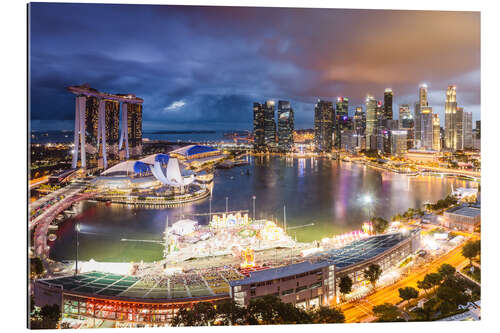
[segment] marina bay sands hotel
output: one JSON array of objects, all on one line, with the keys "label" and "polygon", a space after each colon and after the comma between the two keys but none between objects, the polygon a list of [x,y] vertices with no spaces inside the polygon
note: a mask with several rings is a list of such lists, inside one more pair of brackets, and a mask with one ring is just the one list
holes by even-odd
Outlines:
[{"label": "marina bay sands hotel", "polygon": [[[132,94],[112,94],[100,92],[86,84],[79,86],[71,86],[66,89],[76,95],[75,112],[75,122],[74,145],[72,168],[77,168],[79,157],[83,168],[88,168],[92,166],[108,169],[108,161],[115,161],[138,157],[142,154],[142,107],[143,99],[139,98]],[[120,118],[120,108],[121,110],[121,121]]]}]

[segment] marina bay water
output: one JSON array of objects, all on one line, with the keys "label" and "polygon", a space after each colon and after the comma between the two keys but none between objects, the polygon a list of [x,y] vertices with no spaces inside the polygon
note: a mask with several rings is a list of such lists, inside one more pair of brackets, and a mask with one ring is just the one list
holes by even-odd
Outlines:
[{"label": "marina bay water", "polygon": [[[366,166],[320,158],[289,158],[273,156],[249,157],[249,165],[229,169],[216,169],[211,204],[213,213],[226,211],[226,196],[229,210],[247,210],[252,217],[252,196],[255,195],[256,218],[275,219],[279,225],[283,225],[283,208],[286,204],[286,220],[290,235],[301,241],[311,241],[358,229],[370,215],[382,216],[388,219],[394,214],[404,212],[410,207],[419,208],[427,201],[434,202],[450,193],[453,187],[473,186],[470,182],[454,178],[435,176],[409,176],[376,170]],[[188,214],[209,213],[209,198],[177,208],[156,208],[138,207],[89,201],[77,204],[77,214],[60,225],[56,241],[51,244],[51,256],[58,260],[75,260],[75,224],[79,223],[81,227],[79,253],[80,260],[91,260],[117,262],[143,261],[148,262],[162,259],[163,246],[152,241],[162,241],[167,219],[172,223],[184,217],[195,219],[201,224],[208,224],[208,216],[192,216]],[[366,195],[373,199],[371,204],[366,202]],[[132,239],[141,241],[122,241],[122,239]],[[310,224],[314,226],[301,227]]]}]

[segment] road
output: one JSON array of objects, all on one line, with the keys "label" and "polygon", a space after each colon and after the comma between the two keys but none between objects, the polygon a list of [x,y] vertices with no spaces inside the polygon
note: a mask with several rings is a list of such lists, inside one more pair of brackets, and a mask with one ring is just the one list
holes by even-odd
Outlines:
[{"label": "road", "polygon": [[372,311],[372,307],[386,302],[396,304],[400,302],[399,293],[398,289],[404,287],[409,286],[417,288],[417,281],[422,280],[426,274],[437,271],[437,270],[442,264],[447,263],[455,267],[456,267],[466,260],[461,254],[461,249],[465,243],[462,244],[445,255],[428,264],[424,267],[412,272],[410,276],[406,277],[392,285],[377,290],[374,294],[370,295],[359,301],[345,304],[341,308],[346,318],[346,322],[350,323],[359,322],[366,322],[375,319]]},{"label": "road", "polygon": [[45,183],[48,182],[49,178],[49,176],[44,176],[37,178],[29,181],[29,188],[31,189],[37,186]]}]

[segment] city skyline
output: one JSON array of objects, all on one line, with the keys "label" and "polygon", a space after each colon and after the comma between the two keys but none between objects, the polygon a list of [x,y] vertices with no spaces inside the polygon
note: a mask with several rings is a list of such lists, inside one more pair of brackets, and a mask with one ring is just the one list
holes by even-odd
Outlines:
[{"label": "city skyline", "polygon": [[[74,99],[64,90],[68,85],[87,83],[100,90],[121,93],[133,92],[144,97],[144,130],[161,129],[192,129],[195,122],[198,129],[249,129],[252,119],[252,103],[257,100],[288,100],[295,112],[295,128],[313,128],[314,104],[318,99],[335,101],[337,96],[348,96],[350,116],[356,106],[363,105],[367,94],[381,101],[386,87],[394,91],[393,115],[400,104],[409,104],[413,115],[420,83],[427,82],[429,103],[444,125],[445,92],[448,85],[457,85],[457,104],[467,112],[472,112],[472,123],[480,119],[479,12],[452,12],[263,8],[208,7],[56,4],[32,4],[31,9],[31,125],[34,130],[73,129]],[[108,16],[115,16],[116,26],[103,28]],[[426,25],[414,32],[409,28],[425,19]],[[129,19],[133,14],[139,24],[129,25]],[[220,20],[235,29],[221,29]],[[380,56],[391,51],[390,61]],[[315,37],[309,40],[310,31],[315,31]],[[127,38],[116,38],[125,33]],[[258,25],[258,31],[251,30]]]}]

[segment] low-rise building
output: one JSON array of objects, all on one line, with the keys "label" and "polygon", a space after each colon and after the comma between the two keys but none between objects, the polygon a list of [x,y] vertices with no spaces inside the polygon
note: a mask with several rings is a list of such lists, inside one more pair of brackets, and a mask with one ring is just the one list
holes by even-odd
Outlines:
[{"label": "low-rise building", "polygon": [[471,233],[473,232],[476,227],[480,224],[481,216],[481,212],[479,208],[471,207],[461,206],[452,208],[444,212],[442,222],[443,226],[453,230],[465,231]]},{"label": "low-rise building", "polygon": [[417,162],[423,162],[421,163],[432,162],[438,162],[441,155],[441,153],[433,150],[425,150],[413,149],[409,149],[405,155],[406,159]]}]

